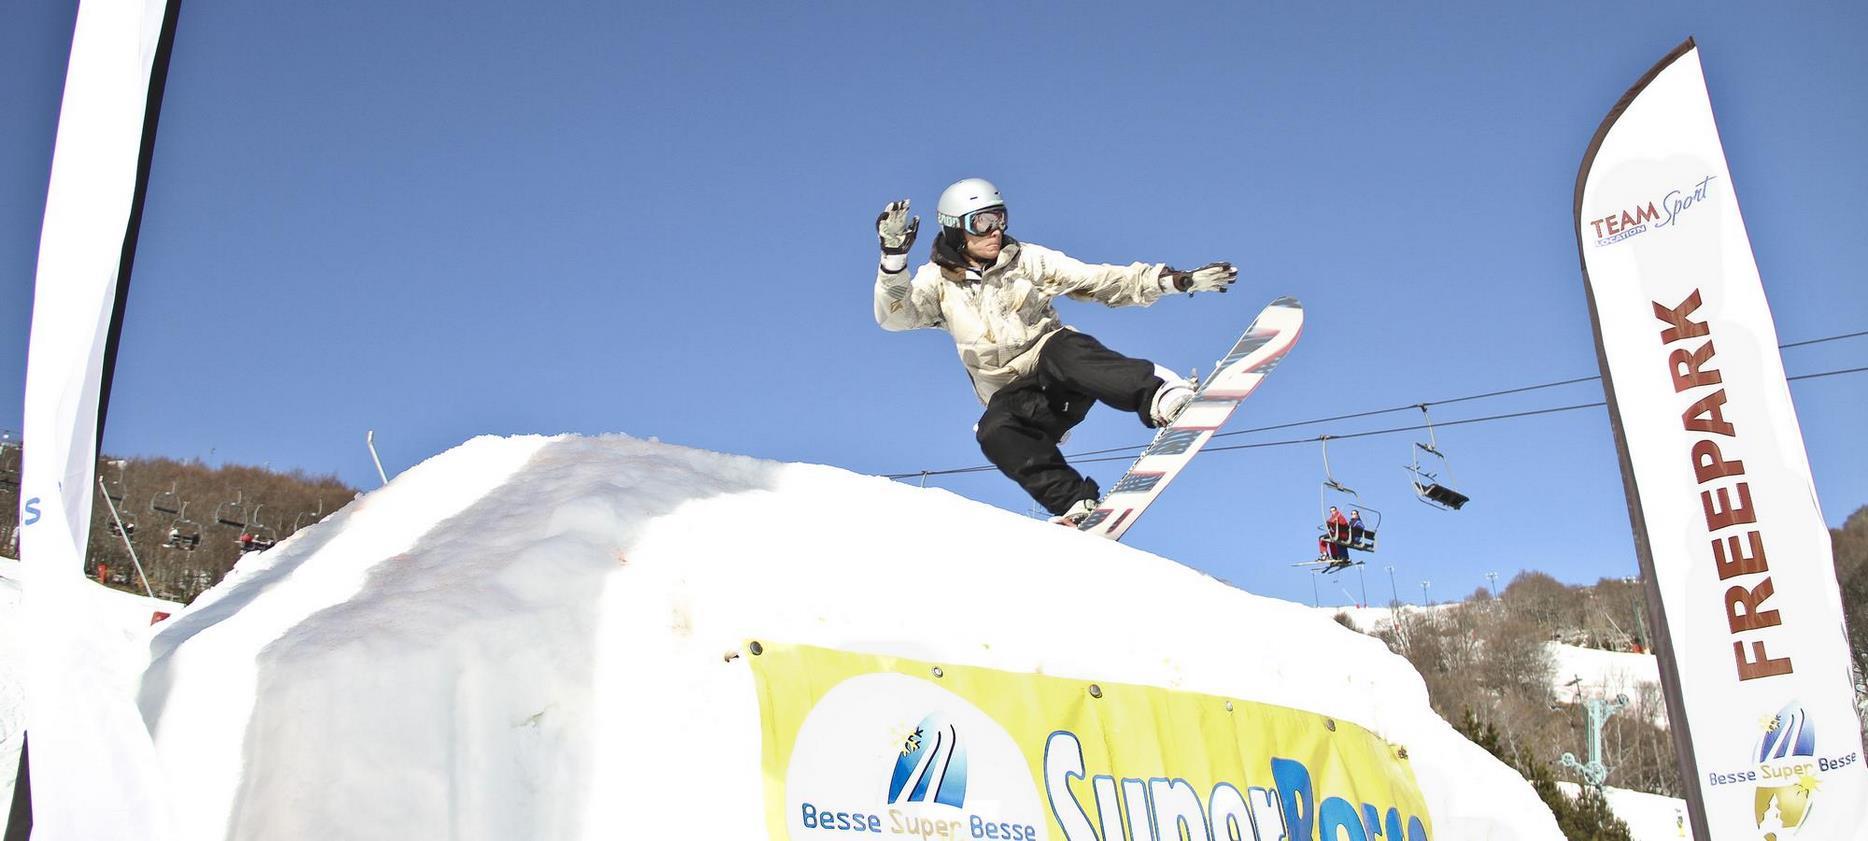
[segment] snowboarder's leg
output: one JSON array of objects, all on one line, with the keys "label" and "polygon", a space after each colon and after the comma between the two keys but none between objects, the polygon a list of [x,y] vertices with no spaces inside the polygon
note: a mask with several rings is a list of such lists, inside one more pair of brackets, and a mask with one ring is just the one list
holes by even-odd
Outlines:
[{"label": "snowboarder's leg", "polygon": [[1064,389],[1082,394],[1122,411],[1136,413],[1146,427],[1157,426],[1151,412],[1155,394],[1164,384],[1153,362],[1127,357],[1109,349],[1092,336],[1064,328],[1047,341],[1041,352],[1037,371],[1040,381],[1047,390]]},{"label": "snowboarder's leg", "polygon": [[[1067,463],[1058,447],[1058,440],[1082,415],[1063,392],[1047,393],[1036,377],[1024,377],[995,393],[977,427],[977,440],[988,459],[1053,515],[1060,515],[1081,499],[1100,499],[1100,491],[1094,480],[1084,477]],[[1088,399],[1078,396],[1077,405],[1087,408]]]}]

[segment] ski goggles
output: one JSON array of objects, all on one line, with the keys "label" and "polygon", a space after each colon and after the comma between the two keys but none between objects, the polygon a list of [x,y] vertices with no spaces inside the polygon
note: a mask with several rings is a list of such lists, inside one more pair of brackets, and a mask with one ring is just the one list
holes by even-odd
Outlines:
[{"label": "ski goggles", "polygon": [[967,233],[977,236],[984,236],[994,231],[1002,231],[1006,228],[1008,220],[1006,208],[1002,206],[995,206],[970,212],[961,216],[959,227]]}]

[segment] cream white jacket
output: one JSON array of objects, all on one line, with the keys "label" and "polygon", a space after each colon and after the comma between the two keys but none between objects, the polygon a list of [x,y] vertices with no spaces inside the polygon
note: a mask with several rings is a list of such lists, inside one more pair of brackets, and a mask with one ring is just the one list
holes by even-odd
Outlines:
[{"label": "cream white jacket", "polygon": [[1060,294],[1078,300],[1097,300],[1109,306],[1148,306],[1163,295],[1159,280],[1163,264],[1134,263],[1127,266],[1087,264],[1054,250],[1023,242],[1009,242],[994,264],[982,270],[953,270],[928,261],[913,273],[878,271],[875,287],[875,315],[879,326],[891,331],[938,327],[950,333],[980,400],[985,404],[997,390],[1035,369],[1041,346],[1060,329],[1070,329],[1061,323],[1051,301]]}]

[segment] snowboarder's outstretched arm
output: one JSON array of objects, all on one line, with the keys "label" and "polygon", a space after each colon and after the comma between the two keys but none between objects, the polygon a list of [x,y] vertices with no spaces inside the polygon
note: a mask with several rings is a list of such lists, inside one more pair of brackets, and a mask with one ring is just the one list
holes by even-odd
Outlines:
[{"label": "snowboarder's outstretched arm", "polygon": [[1126,266],[1086,263],[1055,250],[1024,241],[1020,257],[1033,263],[1033,275],[1041,280],[1049,294],[1066,296],[1076,300],[1097,300],[1111,307],[1128,306],[1147,306],[1159,298],[1163,292],[1159,278],[1163,264],[1134,263]]},{"label": "snowboarder's outstretched arm", "polygon": [[907,267],[907,253],[913,244],[918,227],[919,217],[908,218],[909,201],[905,199],[889,203],[878,217],[877,226],[881,255],[874,292],[876,321],[886,330],[896,331],[943,326],[936,285],[931,282],[916,284]]},{"label": "snowboarder's outstretched arm", "polygon": [[1148,306],[1168,292],[1223,291],[1236,279],[1237,271],[1228,263],[1213,263],[1187,273],[1161,264],[1134,263],[1127,266],[1088,264],[1057,251],[1025,243],[1025,254],[1038,265],[1037,275],[1042,278],[1053,295],[1064,295],[1076,300],[1097,300],[1109,306]]}]

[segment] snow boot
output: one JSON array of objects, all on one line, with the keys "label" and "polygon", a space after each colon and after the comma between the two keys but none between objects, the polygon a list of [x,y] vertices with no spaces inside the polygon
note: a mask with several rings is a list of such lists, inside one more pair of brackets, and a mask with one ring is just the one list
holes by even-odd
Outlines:
[{"label": "snow boot", "polygon": [[1097,501],[1093,499],[1083,499],[1071,505],[1064,513],[1051,518],[1050,522],[1061,525],[1076,527],[1095,510]]},{"label": "snow boot", "polygon": [[1163,380],[1163,385],[1156,391],[1150,409],[1150,415],[1155,428],[1168,427],[1192,401],[1197,391],[1197,385],[1195,381],[1183,378],[1163,366],[1156,365],[1156,375]]}]

